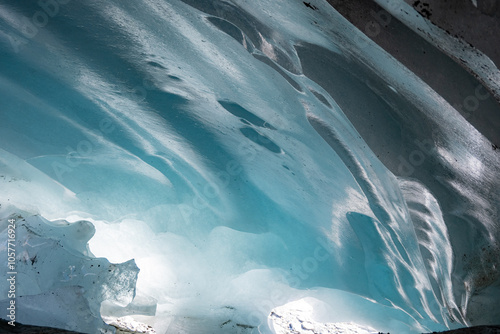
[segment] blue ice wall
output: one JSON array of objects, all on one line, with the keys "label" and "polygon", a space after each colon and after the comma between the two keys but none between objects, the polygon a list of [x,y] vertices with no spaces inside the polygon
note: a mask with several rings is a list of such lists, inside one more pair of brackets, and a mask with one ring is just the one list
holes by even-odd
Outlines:
[{"label": "blue ice wall", "polygon": [[[266,319],[273,308],[303,297],[316,297],[335,308],[329,321],[356,321],[382,330],[401,333],[440,330],[470,323],[470,313],[486,313],[490,322],[499,319],[492,307],[498,295],[498,214],[500,157],[487,140],[428,86],[361,34],[326,3],[319,2],[311,9],[301,2],[261,1],[54,1],[0,2],[0,218],[23,212],[42,215],[46,220],[91,221],[97,229],[88,253],[116,263],[134,259],[140,269],[136,292],[157,306],[156,316],[148,320],[164,332],[186,317],[219,324],[229,319],[248,332],[271,332]],[[374,111],[370,147],[344,114],[349,107]],[[387,149],[398,153],[383,164],[373,152]],[[21,287],[36,273],[28,271],[17,282]],[[25,292],[30,299],[40,295],[35,292]],[[117,312],[110,305],[102,313]],[[110,284],[104,276],[99,284]],[[198,327],[185,332],[200,332]]]}]

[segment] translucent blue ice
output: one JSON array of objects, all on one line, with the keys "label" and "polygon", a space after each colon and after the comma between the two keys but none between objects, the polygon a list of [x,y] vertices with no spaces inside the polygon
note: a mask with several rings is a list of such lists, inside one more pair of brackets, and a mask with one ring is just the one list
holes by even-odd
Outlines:
[{"label": "translucent blue ice", "polygon": [[[26,211],[45,224],[63,219],[74,223],[63,228],[70,234],[61,234],[63,227],[45,227],[44,238],[63,250],[70,246],[79,256],[54,255],[63,267],[75,267],[74,275],[85,276],[81,264],[102,261],[122,264],[121,276],[100,276],[96,291],[85,282],[77,287],[55,282],[65,273],[58,268],[48,271],[44,280],[63,297],[81,293],[88,313],[98,323],[100,302],[127,294],[121,279],[130,281],[136,270],[129,260],[134,259],[140,269],[137,282],[138,299],[124,309],[124,303],[109,301],[100,310],[104,315],[138,314],[161,333],[181,331],[196,334],[213,327],[222,332],[270,333],[267,319],[272,309],[303,297],[315,298],[333,308],[323,322],[353,322],[396,333],[442,330],[475,322],[499,322],[498,308],[492,307],[498,299],[499,225],[498,215],[500,158],[497,150],[454,109],[422,81],[368,39],[325,2],[316,1],[312,9],[300,1],[208,1],[204,0],[78,1],[42,1],[0,2],[0,217],[5,221],[11,215]],[[27,311],[48,299],[47,289],[29,290],[38,274],[27,266],[17,281]],[[87,239],[74,231],[79,228],[91,229],[89,221],[97,228],[87,253]],[[374,115],[354,127],[345,114]],[[49,254],[42,253],[37,261],[48,261]],[[21,266],[23,245],[17,246]]]}]

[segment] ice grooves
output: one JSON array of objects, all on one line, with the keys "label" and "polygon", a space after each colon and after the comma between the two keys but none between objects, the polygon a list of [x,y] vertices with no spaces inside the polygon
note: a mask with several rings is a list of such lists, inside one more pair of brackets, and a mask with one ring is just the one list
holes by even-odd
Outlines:
[{"label": "ice grooves", "polygon": [[308,121],[316,131],[337,154],[342,160],[347,167],[368,200],[370,208],[375,215],[378,221],[386,227],[391,236],[391,238],[396,246],[398,251],[406,263],[411,264],[411,262],[406,251],[391,227],[390,226],[395,224],[394,220],[384,207],[382,201],[377,194],[377,191],[373,184],[368,178],[362,165],[357,162],[362,160],[356,158],[351,150],[345,147],[342,140],[338,138],[335,130],[329,127],[321,120],[312,115],[307,115]]}]

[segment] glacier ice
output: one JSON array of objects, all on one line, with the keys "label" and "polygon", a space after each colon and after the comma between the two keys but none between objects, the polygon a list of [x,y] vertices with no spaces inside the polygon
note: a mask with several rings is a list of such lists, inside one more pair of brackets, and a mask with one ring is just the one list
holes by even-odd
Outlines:
[{"label": "glacier ice", "polygon": [[[14,233],[17,247],[13,247],[17,260],[14,268],[9,268],[4,276],[12,280],[9,285],[2,284],[2,298],[0,305],[4,311],[12,306],[11,299],[15,300],[16,312],[10,313],[15,321],[88,332],[114,332],[102,320],[100,314],[101,301],[111,300],[123,305],[131,303],[135,293],[135,286],[138,270],[133,260],[118,265],[110,263],[105,258],[94,258],[88,249],[87,243],[94,233],[94,226],[89,222],[81,221],[70,224],[65,221],[47,221],[40,216],[18,212],[15,216],[10,215],[0,221],[2,228],[1,235],[4,240],[8,239],[7,234]],[[10,207],[1,210],[3,215],[16,209]],[[7,258],[7,252],[4,246],[1,253]],[[6,227],[14,225],[13,231]],[[6,260],[3,270],[8,268]]]},{"label": "glacier ice", "polygon": [[[273,333],[273,311],[300,301],[309,301],[322,324],[351,323],[385,332],[412,333],[499,321],[499,224],[498,218],[500,157],[487,139],[430,87],[363,35],[325,2],[315,1],[312,9],[301,2],[176,0],[94,1],[43,0],[18,2],[0,1],[0,217],[2,221],[2,271],[7,269],[7,221],[19,215],[16,248],[18,321],[90,332],[114,330],[101,320],[128,317],[154,327],[157,333]],[[43,280],[31,262],[36,254],[37,263],[44,263]],[[1,306],[8,305],[6,281],[2,282]]]}]

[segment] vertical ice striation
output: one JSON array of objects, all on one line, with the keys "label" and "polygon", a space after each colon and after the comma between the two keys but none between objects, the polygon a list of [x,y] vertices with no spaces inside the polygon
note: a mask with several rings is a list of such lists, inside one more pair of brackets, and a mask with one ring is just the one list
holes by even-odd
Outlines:
[{"label": "vertical ice striation", "polygon": [[[356,29],[325,2],[162,0],[120,1],[42,1],[0,2],[0,217],[3,223],[19,213],[17,247],[19,321],[69,328],[87,332],[106,327],[99,316],[120,317],[126,315],[153,326],[157,333],[273,333],[279,312],[297,304],[306,311],[308,324],[356,323],[362,328],[401,333],[442,330],[472,323],[493,323],[500,319],[495,303],[498,299],[499,233],[498,215],[500,158],[489,142],[437,93]],[[45,264],[39,275],[35,263]]]}]

